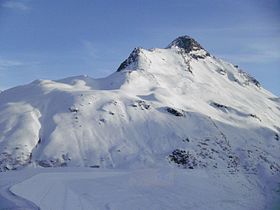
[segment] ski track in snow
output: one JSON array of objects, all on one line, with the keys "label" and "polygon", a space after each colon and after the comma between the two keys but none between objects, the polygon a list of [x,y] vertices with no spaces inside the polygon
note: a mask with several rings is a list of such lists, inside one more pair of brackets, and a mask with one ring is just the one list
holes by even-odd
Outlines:
[{"label": "ski track in snow", "polygon": [[29,200],[17,195],[10,190],[11,187],[19,182],[20,182],[29,177],[30,177],[30,175],[27,177],[23,176],[23,177],[18,176],[14,177],[5,176],[5,174],[1,174],[0,181],[0,210],[39,210],[39,209],[34,203]]}]

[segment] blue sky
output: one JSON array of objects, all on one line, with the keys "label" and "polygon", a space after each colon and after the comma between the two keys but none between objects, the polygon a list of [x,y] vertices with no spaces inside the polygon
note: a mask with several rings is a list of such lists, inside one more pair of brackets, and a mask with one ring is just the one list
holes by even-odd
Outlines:
[{"label": "blue sky", "polygon": [[0,89],[6,88],[27,83],[39,78],[44,79],[57,79],[75,75],[86,74],[96,78],[105,76],[115,71],[123,60],[127,57],[134,47],[140,46],[146,48],[165,47],[175,38],[180,35],[189,35],[193,37],[212,54],[238,65],[261,82],[264,87],[280,97],[280,0],[157,0],[80,0],[0,0]]}]

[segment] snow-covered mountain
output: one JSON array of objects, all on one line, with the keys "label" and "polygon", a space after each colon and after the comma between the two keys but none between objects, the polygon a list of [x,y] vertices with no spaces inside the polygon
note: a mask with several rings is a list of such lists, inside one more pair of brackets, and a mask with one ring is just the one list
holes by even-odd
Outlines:
[{"label": "snow-covered mountain", "polygon": [[27,85],[17,87],[1,92],[0,97],[0,171],[20,168],[27,165],[47,167],[68,166],[79,166],[113,168],[135,168],[159,166],[177,166],[185,168],[209,168],[226,169],[231,172],[242,171],[249,173],[264,173],[271,175],[280,173],[280,99],[262,87],[258,81],[234,65],[213,56],[191,37],[183,36],[172,41],[165,49],[150,49],[136,48],[114,73],[105,78],[95,79],[85,76],[77,76],[55,81],[45,80],[37,80]]}]

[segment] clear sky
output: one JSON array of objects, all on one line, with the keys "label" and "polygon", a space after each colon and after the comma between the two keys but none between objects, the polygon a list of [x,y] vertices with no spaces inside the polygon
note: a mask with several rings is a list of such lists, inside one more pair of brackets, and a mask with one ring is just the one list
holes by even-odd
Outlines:
[{"label": "clear sky", "polygon": [[24,84],[36,79],[57,79],[75,75],[85,74],[95,78],[103,77],[115,71],[123,60],[127,57],[134,47],[140,46],[146,48],[165,47],[179,35],[189,35],[193,37],[212,54],[238,65],[261,82],[263,86],[280,97],[280,0],[274,0],[97,0],[0,0],[0,90],[14,86]]}]

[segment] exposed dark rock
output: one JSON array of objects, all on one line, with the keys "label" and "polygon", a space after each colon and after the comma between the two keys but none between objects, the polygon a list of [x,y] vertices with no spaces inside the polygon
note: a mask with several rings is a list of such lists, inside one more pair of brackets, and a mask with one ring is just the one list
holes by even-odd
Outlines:
[{"label": "exposed dark rock", "polygon": [[239,157],[231,155],[229,155],[228,166],[226,167],[231,169],[231,172],[236,171],[237,171],[240,164],[240,162]]},{"label": "exposed dark rock", "polygon": [[104,123],[107,121],[103,118],[98,120],[101,122]]},{"label": "exposed dark rock", "polygon": [[192,154],[188,151],[187,152],[184,150],[179,149],[175,149],[172,153],[172,154],[169,155],[169,159],[170,161],[182,166],[185,168],[193,169],[198,166],[198,162],[194,155]]},{"label": "exposed dark rock", "polygon": [[238,70],[240,75],[242,75],[245,79],[245,85],[249,85],[251,83],[258,87],[259,89],[261,86],[260,82],[253,77],[247,73],[243,71],[240,69]]},{"label": "exposed dark rock", "polygon": [[204,49],[197,41],[190,37],[186,35],[185,36],[181,36],[177,38],[170,43],[167,48],[176,47],[183,49],[184,49],[185,52],[188,53],[192,51],[196,51],[199,50]]},{"label": "exposed dark rock", "polygon": [[168,112],[171,114],[172,114],[179,117],[183,117],[184,115],[184,113],[173,108],[169,107],[167,107],[166,110]]},{"label": "exposed dark rock", "polygon": [[131,64],[138,61],[138,57],[140,52],[140,48],[135,48],[131,53],[127,59],[123,62],[122,62],[117,70],[117,72],[119,72],[126,68],[127,67]]},{"label": "exposed dark rock", "polygon": [[269,98],[270,100],[275,102],[279,104],[280,104],[280,97],[272,97],[274,98]]},{"label": "exposed dark rock", "polygon": [[69,110],[71,112],[77,113],[79,110],[78,108],[74,107],[70,107]]},{"label": "exposed dark rock", "polygon": [[226,75],[228,73],[223,69],[220,68],[216,70],[219,74],[224,75]]},{"label": "exposed dark rock", "polygon": [[[167,48],[177,47],[181,49],[182,49],[183,52],[186,53],[190,54],[191,57],[195,59],[203,59],[210,55],[196,40],[190,37],[185,35],[186,36],[181,36],[177,38],[169,44]],[[200,50],[202,50],[206,53],[200,54],[196,54],[195,52]]]},{"label": "exposed dark rock", "polygon": [[249,116],[257,119],[260,121],[262,120],[256,115],[254,114],[249,114]]},{"label": "exposed dark rock", "polygon": [[189,138],[185,138],[184,140],[183,138],[183,142],[190,142]]},{"label": "exposed dark rock", "polygon": [[151,106],[146,102],[142,100],[139,100],[137,101],[133,104],[130,106],[134,107],[138,107],[142,109],[142,110],[146,110],[150,109]]},{"label": "exposed dark rock", "polygon": [[277,134],[275,134],[275,140],[279,141],[279,135]]},{"label": "exposed dark rock", "polygon": [[[0,172],[5,171],[11,170],[15,170],[24,166],[28,165],[30,162],[32,157],[32,153],[23,151],[18,154],[19,155],[14,156],[10,153],[6,152],[2,152],[0,155]],[[20,149],[22,149],[21,147]]]},{"label": "exposed dark rock", "polygon": [[50,161],[46,160],[40,160],[39,162],[38,160],[38,165],[40,165],[42,167],[52,167],[52,165]]},{"label": "exposed dark rock", "polygon": [[62,154],[61,158],[59,158],[48,160],[40,160],[36,161],[39,166],[44,167],[63,167],[67,166],[67,163],[72,160],[71,159],[68,154]]},{"label": "exposed dark rock", "polygon": [[68,162],[68,161],[72,160],[71,159],[68,153],[66,154],[62,154],[62,158],[63,160]]},{"label": "exposed dark rock", "polygon": [[214,102],[211,102],[210,105],[217,108],[224,109],[228,109],[228,106]]},{"label": "exposed dark rock", "polygon": [[207,54],[203,55],[194,54],[190,54],[191,57],[197,60],[199,59],[203,59],[210,55],[208,52]]},{"label": "exposed dark rock", "polygon": [[186,66],[186,70],[192,74],[193,74],[193,73],[190,63],[190,59],[187,59],[183,52],[180,51],[177,53],[181,55],[184,62]]},{"label": "exposed dark rock", "polygon": [[88,167],[92,168],[100,168],[100,166],[98,165],[93,165]]}]

